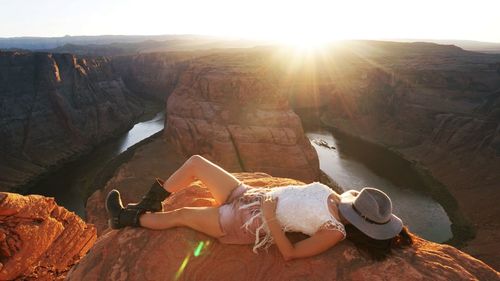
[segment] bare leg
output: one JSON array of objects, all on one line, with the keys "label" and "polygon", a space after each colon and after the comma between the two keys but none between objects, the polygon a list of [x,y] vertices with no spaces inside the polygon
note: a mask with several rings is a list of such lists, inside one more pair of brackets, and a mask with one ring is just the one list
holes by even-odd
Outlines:
[{"label": "bare leg", "polygon": [[193,180],[198,179],[204,183],[210,191],[216,201],[220,204],[224,203],[231,192],[235,188],[240,184],[239,180],[219,166],[198,155],[193,155],[183,165],[166,180],[163,186],[168,192],[175,192],[189,185]]},{"label": "bare leg", "polygon": [[219,212],[218,207],[186,207],[167,212],[155,213],[149,213],[143,214],[140,218],[140,225],[143,227],[156,230],[165,229],[182,226],[188,227],[216,238],[224,235],[219,224]]},{"label": "bare leg", "polygon": [[[164,182],[163,187],[170,192],[175,192],[187,186],[193,181],[197,179],[201,180],[207,187],[217,202],[220,204],[224,203],[229,195],[241,182],[232,175],[217,165],[198,155],[194,155],[187,160],[183,165]],[[140,225],[143,227],[157,230],[183,226],[188,227],[216,238],[224,235],[221,229],[219,221],[219,207],[184,207],[173,211],[156,213],[146,213],[140,216]]]}]

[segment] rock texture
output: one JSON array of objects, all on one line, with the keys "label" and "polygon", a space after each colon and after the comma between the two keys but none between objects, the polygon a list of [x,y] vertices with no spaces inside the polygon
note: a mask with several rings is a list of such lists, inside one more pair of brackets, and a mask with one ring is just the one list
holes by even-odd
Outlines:
[{"label": "rock texture", "polygon": [[24,184],[56,165],[91,148],[98,143],[126,129],[142,112],[142,107],[138,99],[125,86],[121,78],[113,71],[108,58],[79,58],[69,54],[31,53],[0,52],[0,189],[5,191]]},{"label": "rock texture", "polygon": [[[250,245],[224,245],[203,234],[184,228],[156,231],[139,228],[125,228],[120,230],[112,230],[101,236],[93,248],[68,274],[67,280],[236,280],[401,280],[402,276],[407,280],[500,280],[500,274],[482,262],[450,246],[437,244],[419,239],[413,248],[398,251],[384,262],[374,262],[366,258],[349,242],[345,241],[322,254],[314,257],[284,262],[276,247],[271,247],[267,253],[254,254]],[[171,209],[183,206],[212,206],[214,202],[209,193],[198,181],[190,186],[175,194],[164,202],[166,208]],[[289,179],[272,177],[262,173],[235,174],[245,182],[253,186],[278,186],[299,182]],[[304,237],[291,236],[296,241]]]},{"label": "rock texture", "polygon": [[48,198],[36,195],[24,196],[18,194],[1,192],[0,197],[0,280],[63,280],[71,266],[78,262],[96,242],[96,229],[91,225],[84,222],[76,215],[57,205],[52,198]]},{"label": "rock texture", "polygon": [[178,85],[167,101],[166,137],[173,141],[184,155],[200,154],[219,164],[229,171],[247,171],[266,172],[278,176],[291,176],[307,182],[317,180],[319,176],[319,162],[315,152],[305,135],[299,118],[290,108],[286,97],[278,86],[279,79],[266,66],[266,59],[252,53],[243,52],[234,54],[211,54],[193,61],[180,76]]},{"label": "rock texture", "polygon": [[177,84],[180,74],[186,68],[190,61],[201,55],[201,52],[185,52],[183,53],[169,52],[167,53],[148,53],[136,55],[114,57],[112,60],[113,68],[119,73],[128,89],[143,96],[165,101],[175,88]]}]

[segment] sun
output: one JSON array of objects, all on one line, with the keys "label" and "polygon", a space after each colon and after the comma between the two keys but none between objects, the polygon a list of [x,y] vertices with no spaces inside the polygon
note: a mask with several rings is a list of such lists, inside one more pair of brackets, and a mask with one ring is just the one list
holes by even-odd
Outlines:
[{"label": "sun", "polygon": [[314,52],[321,49],[330,43],[342,39],[337,35],[339,34],[336,29],[318,21],[315,19],[313,14],[302,14],[302,20],[282,20],[287,23],[287,24],[278,28],[267,30],[268,34],[266,34],[279,44],[294,48],[298,51],[307,52]]},{"label": "sun", "polygon": [[324,36],[319,34],[315,34],[311,33],[312,34],[294,34],[282,37],[277,39],[277,43],[294,49],[301,52],[315,52],[320,50],[330,43],[335,41]]}]

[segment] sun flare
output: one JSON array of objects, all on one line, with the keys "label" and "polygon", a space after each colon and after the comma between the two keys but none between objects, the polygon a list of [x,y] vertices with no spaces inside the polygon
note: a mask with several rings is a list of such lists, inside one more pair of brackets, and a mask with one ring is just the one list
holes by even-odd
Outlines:
[{"label": "sun flare", "polygon": [[292,36],[294,37],[289,37],[278,40],[279,43],[292,48],[296,49],[297,51],[308,52],[315,52],[321,49],[326,45],[331,42],[331,40],[327,40],[323,37],[319,36]]}]

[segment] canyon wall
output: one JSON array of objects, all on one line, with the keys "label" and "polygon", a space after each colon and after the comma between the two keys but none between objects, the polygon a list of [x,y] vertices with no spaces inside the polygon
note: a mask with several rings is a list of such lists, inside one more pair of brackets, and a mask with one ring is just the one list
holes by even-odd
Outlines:
[{"label": "canyon wall", "polygon": [[200,154],[217,163],[229,171],[243,171],[264,172],[279,176],[290,176],[308,182],[319,180],[319,162],[315,152],[305,135],[299,118],[291,109],[285,96],[281,91],[274,73],[266,69],[266,57],[250,52],[244,51],[240,53],[216,53],[202,57],[191,62],[181,74],[177,86],[169,98],[167,104],[166,137],[170,139],[184,155]]},{"label": "canyon wall", "polygon": [[176,86],[180,75],[190,62],[203,52],[171,52],[167,53],[163,53],[149,53],[126,56],[117,56],[112,59],[112,65],[115,70],[122,78],[125,84],[129,90],[140,95],[142,97],[147,97],[159,100],[165,101]]},{"label": "canyon wall", "polygon": [[500,269],[500,249],[498,232],[500,211],[500,130],[500,56],[466,52],[454,46],[444,46],[422,43],[358,42],[333,51],[315,62],[315,73],[304,68],[296,73],[290,96],[296,112],[313,123],[319,119],[325,124],[347,133],[385,146],[400,153],[406,158],[420,164],[444,185],[456,199],[460,208],[476,229],[476,238],[468,242],[465,250]]},{"label": "canyon wall", "polygon": [[52,167],[72,157],[88,150],[97,144],[126,129],[142,113],[143,109],[140,100],[128,90],[120,76],[116,74],[107,58],[79,58],[69,54],[30,53],[0,52],[0,190],[8,190],[24,185]]}]

